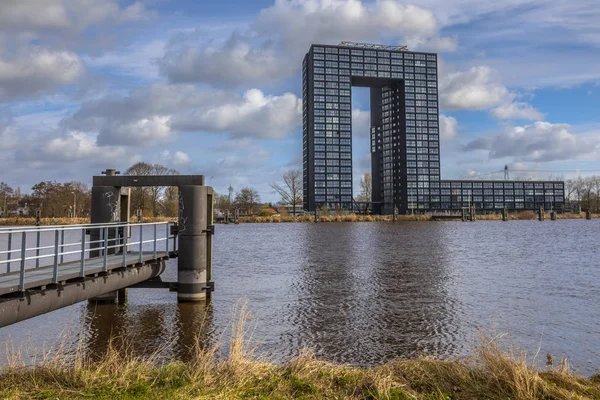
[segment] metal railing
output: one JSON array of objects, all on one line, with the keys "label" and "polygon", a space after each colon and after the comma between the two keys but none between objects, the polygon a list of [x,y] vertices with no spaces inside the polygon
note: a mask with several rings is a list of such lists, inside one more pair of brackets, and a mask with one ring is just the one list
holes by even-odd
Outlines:
[{"label": "metal railing", "polygon": [[[25,291],[25,273],[34,269],[31,265],[35,260],[35,268],[40,268],[40,260],[51,259],[52,263],[46,266],[52,266],[52,283],[56,285],[60,276],[59,266],[65,262],[65,256],[73,258],[69,263],[75,262],[80,259],[79,277],[84,277],[86,273],[86,261],[90,259],[102,259],[102,271],[107,272],[109,254],[117,255],[120,251],[122,255],[121,267],[127,267],[128,251],[138,251],[138,262],[143,263],[144,245],[152,243],[151,255],[156,258],[158,250],[169,254],[169,239],[176,239],[171,235],[170,222],[158,222],[156,223],[121,223],[93,224],[6,228],[0,229],[0,244],[5,236],[7,244],[6,250],[0,251],[0,266],[6,265],[6,274],[17,271],[11,271],[13,264],[19,265],[19,291]],[[54,232],[54,240],[52,244],[42,245],[42,234]],[[130,241],[129,232],[137,227],[138,237],[137,241]],[[152,237],[144,240],[144,227],[152,227]],[[78,241],[65,243],[65,235],[80,237]],[[27,246],[27,239],[35,235],[35,246]],[[20,238],[19,246],[12,246],[15,238]],[[176,240],[174,240],[172,250],[176,250]]]}]

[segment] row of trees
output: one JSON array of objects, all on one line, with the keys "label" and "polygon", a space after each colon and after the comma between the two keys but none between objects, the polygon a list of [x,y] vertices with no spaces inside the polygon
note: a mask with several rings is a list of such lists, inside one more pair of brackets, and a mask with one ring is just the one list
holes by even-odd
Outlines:
[{"label": "row of trees", "polygon": [[[30,194],[21,195],[20,189],[14,189],[4,182],[0,182],[0,213],[10,215],[27,214],[32,215],[39,210],[42,218],[59,218],[72,216],[85,217],[89,216],[91,205],[91,190],[86,184],[79,182],[72,182],[62,183],[55,181],[44,181],[33,186]],[[131,205],[132,213],[141,208],[144,216],[166,216],[173,217],[178,215],[178,191],[176,187],[137,187],[131,189]],[[143,162],[138,162],[125,171],[125,175],[179,175],[178,171],[166,167],[160,164],[151,164]]]},{"label": "row of trees", "polygon": [[600,176],[594,176],[580,177],[565,180],[565,195],[568,202],[567,208],[574,210],[581,208],[583,210],[589,210],[596,213],[600,213]]},{"label": "row of trees", "polygon": [[4,182],[0,182],[0,201],[2,206],[0,210],[2,214],[13,215],[32,213],[39,210],[43,218],[50,217],[88,216],[91,202],[90,190],[86,184],[79,182],[72,182],[62,183],[55,181],[43,181],[33,186],[30,194],[22,195],[19,188],[14,189]]}]

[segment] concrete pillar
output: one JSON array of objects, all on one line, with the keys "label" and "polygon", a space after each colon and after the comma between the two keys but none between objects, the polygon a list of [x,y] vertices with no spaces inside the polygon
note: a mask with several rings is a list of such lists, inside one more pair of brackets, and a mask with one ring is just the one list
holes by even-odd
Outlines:
[{"label": "concrete pillar", "polygon": [[90,298],[89,301],[91,303],[115,303],[117,300],[119,291],[112,291],[93,298]]},{"label": "concrete pillar", "polygon": [[[119,221],[121,208],[120,207],[120,192],[119,188],[111,186],[93,186],[91,193],[91,223],[107,223]],[[90,241],[96,241],[100,239],[101,235],[100,229],[90,229]],[[100,251],[90,251],[90,257],[96,257],[100,256]],[[115,234],[114,229],[109,229],[109,239],[113,239]],[[93,249],[99,247],[98,243],[90,245]]]},{"label": "concrete pillar", "polygon": [[210,230],[212,226],[212,199],[213,191],[211,187],[201,186],[179,186],[179,216],[178,221],[179,231],[178,268],[178,302],[206,300],[207,294],[206,288],[211,277],[211,262],[210,262],[212,242]]},{"label": "concrete pillar", "polygon": [[124,304],[127,302],[128,290],[127,288],[124,288],[117,291],[118,295],[118,304]]}]

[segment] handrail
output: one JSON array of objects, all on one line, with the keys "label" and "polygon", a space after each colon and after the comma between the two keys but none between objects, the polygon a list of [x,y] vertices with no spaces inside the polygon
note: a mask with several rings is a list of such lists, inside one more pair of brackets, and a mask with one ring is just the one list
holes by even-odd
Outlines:
[{"label": "handrail", "polygon": [[[27,228],[21,229],[15,228],[0,231],[0,234],[8,235],[7,250],[0,251],[0,256],[6,255],[6,259],[0,260],[0,266],[7,265],[6,273],[10,273],[12,264],[19,265],[19,290],[24,292],[26,270],[29,271],[39,267],[41,259],[53,258],[53,269],[52,280],[55,284],[59,276],[59,267],[64,261],[64,256],[80,254],[80,264],[79,273],[81,277],[85,276],[86,264],[90,252],[96,253],[102,261],[103,270],[107,272],[108,254],[111,250],[115,253],[123,252],[123,265],[127,264],[127,252],[123,249],[132,248],[140,253],[135,255],[139,262],[143,262],[143,247],[147,244],[152,244],[149,254],[157,255],[159,241],[166,243],[160,247],[169,254],[169,240],[176,238],[170,232],[171,222],[161,222],[143,223],[115,222],[104,224],[90,224],[68,225]],[[65,231],[80,231],[81,241],[65,243]],[[139,227],[138,240],[129,242],[125,228]],[[52,245],[41,245],[41,234],[47,232],[54,232]],[[18,248],[12,248],[13,242],[13,236],[18,234],[22,237]],[[144,226],[154,227],[150,231],[150,238],[144,238]],[[27,234],[33,236],[34,243],[27,247]],[[166,232],[157,229],[160,224],[165,226]],[[93,240],[87,237],[89,232],[96,235]],[[34,261],[27,269],[26,261]],[[165,237],[158,237],[159,232],[165,233]],[[74,247],[79,249],[69,250]]]},{"label": "handrail", "polygon": [[90,224],[70,225],[50,226],[28,227],[22,228],[24,227],[6,228],[0,230],[0,234],[16,233],[20,233],[24,231],[29,232],[43,232],[59,230],[75,230],[83,228],[94,229],[101,229],[107,227],[111,228],[128,226],[129,227],[142,225],[146,226],[157,225],[170,224],[172,223],[167,221],[165,222],[134,223],[122,222],[117,222],[102,224]]},{"label": "handrail", "polygon": [[46,229],[50,228],[55,229],[65,227],[76,227],[91,226],[93,227],[97,225],[99,226],[113,225],[125,223],[126,222],[122,222],[116,221],[117,222],[103,223],[97,223],[79,224],[57,225],[51,225],[29,226],[21,226],[7,227],[1,228],[4,234],[4,231],[27,230],[35,230]]}]

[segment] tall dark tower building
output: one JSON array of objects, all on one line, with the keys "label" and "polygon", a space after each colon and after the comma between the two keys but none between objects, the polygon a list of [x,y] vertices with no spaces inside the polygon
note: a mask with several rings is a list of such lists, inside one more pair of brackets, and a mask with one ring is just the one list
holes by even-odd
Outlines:
[{"label": "tall dark tower building", "polygon": [[312,45],[303,62],[303,137],[304,209],[311,211],[326,205],[330,208],[353,209],[352,160],[352,86],[370,87],[371,108],[371,150],[373,211],[388,214],[396,208],[401,213],[456,209],[473,206],[486,209],[508,208],[513,209],[558,208],[564,205],[564,186],[562,182],[456,181],[441,181],[440,176],[440,158],[437,55],[433,53],[411,52],[406,47],[343,42],[338,46]]}]

